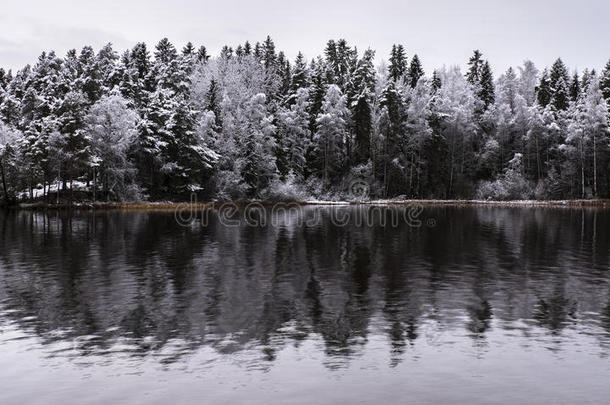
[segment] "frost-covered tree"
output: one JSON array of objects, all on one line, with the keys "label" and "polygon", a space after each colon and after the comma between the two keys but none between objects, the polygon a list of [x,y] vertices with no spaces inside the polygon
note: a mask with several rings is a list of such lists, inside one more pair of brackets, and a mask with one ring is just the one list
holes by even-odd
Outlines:
[{"label": "frost-covered tree", "polygon": [[401,165],[404,170],[403,174],[408,185],[407,191],[410,196],[421,196],[421,178],[426,176],[425,169],[425,149],[428,144],[433,133],[430,123],[430,118],[432,114],[432,106],[433,96],[430,82],[420,79],[409,95],[409,102],[406,111],[406,119],[404,124],[405,132],[407,138],[406,147],[400,155]]},{"label": "frost-covered tree", "polygon": [[569,104],[569,82],[570,82],[567,69],[561,58],[559,58],[554,62],[549,75],[549,82],[551,97],[550,101],[556,111],[562,111],[567,109]]},{"label": "frost-covered tree", "polygon": [[289,107],[283,107],[278,111],[277,124],[277,165],[280,173],[285,176],[291,173],[298,179],[302,179],[306,171],[307,159],[307,152],[311,145],[311,136],[309,128],[309,94],[308,90],[304,88],[299,88],[294,98],[294,103]]},{"label": "frost-covered tree", "polygon": [[552,94],[549,78],[548,71],[549,70],[545,69],[542,74],[539,85],[537,91],[537,101],[540,106],[544,108],[551,102]]},{"label": "frost-covered tree", "polygon": [[409,67],[408,74],[409,83],[412,88],[416,86],[420,78],[424,76],[424,72],[421,63],[417,54],[415,54],[412,59]]},{"label": "frost-covered tree", "polygon": [[395,45],[392,46],[389,62],[390,62],[388,69],[389,73],[389,78],[394,81],[401,79],[407,72],[407,60],[404,48],[402,44]]},{"label": "frost-covered tree", "polygon": [[488,61],[485,61],[482,65],[480,76],[479,89],[477,94],[483,103],[486,110],[493,103],[495,98],[493,77],[491,69]]},{"label": "frost-covered tree", "polygon": [[347,135],[347,126],[346,119],[349,113],[346,103],[346,97],[337,85],[330,85],[327,90],[324,99],[321,111],[316,118],[316,126],[317,130],[314,137],[315,146],[322,179],[326,185],[341,172],[346,156],[345,147],[345,143]]},{"label": "frost-covered tree", "polygon": [[[353,131],[354,135],[353,140],[349,136],[346,143],[348,158],[351,164],[356,165],[366,163],[370,158],[370,140],[372,128],[371,113],[372,96],[374,92],[376,80],[376,72],[373,64],[374,54],[372,50],[368,49],[364,54],[355,71],[350,86],[351,94],[347,96],[351,102]],[[352,149],[352,141],[353,143],[353,152]]]},{"label": "frost-covered tree", "polygon": [[91,146],[91,163],[93,178],[93,199],[96,200],[97,194],[98,178],[102,184],[102,189],[107,200],[112,196],[120,200],[137,198],[137,188],[135,184],[135,177],[136,171],[132,162],[128,158],[128,151],[132,146],[137,136],[137,125],[138,117],[136,113],[128,107],[128,102],[118,94],[113,94],[103,97],[91,107],[85,119],[87,132]]},{"label": "frost-covered tree", "polygon": [[242,176],[246,186],[246,193],[249,197],[253,197],[257,196],[259,192],[265,189],[275,178],[277,174],[277,168],[274,156],[275,143],[274,136],[276,128],[273,124],[273,119],[267,110],[266,101],[266,96],[260,93],[253,96],[246,105],[245,112],[245,126],[242,139],[243,145],[241,148],[239,156],[243,161]]},{"label": "frost-covered tree", "polygon": [[451,197],[466,192],[468,173],[474,165],[473,143],[476,139],[477,129],[474,117],[477,101],[472,86],[461,73],[457,66],[440,72],[442,87],[437,91],[434,106],[435,112],[440,118],[440,130],[446,141],[448,150],[446,178],[448,179],[446,186],[446,196]]},{"label": "frost-covered tree", "polygon": [[[518,71],[508,70],[494,82],[489,62],[476,50],[463,77],[453,68],[436,71],[426,77],[416,54],[409,62],[401,45],[392,46],[389,64],[375,67],[374,52],[369,49],[361,55],[343,39],[328,41],[322,55],[307,61],[301,53],[291,61],[269,36],[262,41],[224,46],[216,57],[188,42],[180,51],[165,38],[150,51],[140,42],[119,57],[109,43],[96,53],[88,46],[59,58],[53,51],[43,52],[35,63],[13,73],[0,69],[0,121],[17,131],[20,137],[11,151],[16,163],[9,187],[17,195],[33,197],[36,187],[47,197],[55,180],[60,183],[58,195],[73,182],[84,189],[106,176],[99,151],[109,146],[90,130],[88,122],[105,110],[125,110],[125,117],[137,118],[137,136],[116,162],[134,162],[136,174],[125,168],[130,185],[135,180],[151,198],[185,198],[192,192],[200,193],[202,198],[235,198],[303,195],[303,186],[326,194],[321,185],[337,184],[331,191],[331,195],[356,176],[370,178],[372,193],[383,196],[474,197],[478,185],[503,181],[514,157],[520,155],[520,173],[528,184],[534,185],[536,198],[569,198],[593,195],[610,197],[610,162],[607,126],[608,113],[601,113],[610,96],[610,62],[598,76],[593,69],[569,73],[560,58],[541,74],[531,61],[525,61]],[[124,199],[116,186],[110,197]]]},{"label": "frost-covered tree", "polygon": [[592,148],[592,159],[593,195],[597,195],[597,184],[598,168],[597,170],[599,140],[602,140],[602,145],[607,144],[608,123],[607,104],[600,89],[599,80],[594,77],[587,86],[586,92],[571,109],[566,143],[563,147],[568,154],[576,147],[579,160],[581,193],[581,197],[585,199],[586,195],[587,149]]},{"label": "frost-covered tree", "polygon": [[536,102],[536,90],[538,82],[538,70],[535,66],[533,62],[527,60],[523,63],[523,67],[519,67],[519,81],[518,88],[519,94],[523,97],[526,102],[527,106],[533,106]]},{"label": "frost-covered tree", "polygon": [[4,203],[8,203],[14,198],[15,192],[15,185],[14,183],[18,174],[18,144],[21,134],[15,129],[10,127],[0,121],[0,177],[2,194]]}]

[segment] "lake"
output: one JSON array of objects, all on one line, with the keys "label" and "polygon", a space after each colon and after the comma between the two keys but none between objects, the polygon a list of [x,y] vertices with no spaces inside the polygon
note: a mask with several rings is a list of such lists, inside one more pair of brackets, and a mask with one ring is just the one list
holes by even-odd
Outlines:
[{"label": "lake", "polygon": [[125,403],[268,404],[395,403],[542,404],[607,403],[610,388],[610,210],[552,208],[311,206],[293,210],[251,209],[194,213],[129,211],[83,212],[0,212],[0,404],[92,404]]}]

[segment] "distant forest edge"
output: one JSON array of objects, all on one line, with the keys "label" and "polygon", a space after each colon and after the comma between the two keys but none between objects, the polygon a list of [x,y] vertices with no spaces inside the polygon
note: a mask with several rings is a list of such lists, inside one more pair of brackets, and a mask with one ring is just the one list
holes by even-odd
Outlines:
[{"label": "distant forest edge", "polygon": [[475,50],[464,73],[456,66],[425,73],[417,55],[408,56],[403,45],[393,45],[388,62],[375,67],[375,52],[369,48],[361,54],[344,40],[329,40],[322,55],[307,61],[301,53],[290,62],[269,37],[261,43],[225,46],[216,58],[189,42],[181,51],[164,38],[150,52],[143,42],[119,56],[110,43],[96,53],[91,47],[70,51],[62,59],[53,52],[43,52],[35,63],[15,72],[0,69],[0,197],[5,202],[32,200],[55,202],[94,200],[98,201],[189,200],[194,193],[200,201],[249,199],[288,200],[349,198],[353,181],[366,183],[366,197],[417,199],[475,199],[492,200],[610,198],[610,135],[608,130],[610,94],[610,62],[600,71],[569,72],[561,58],[541,71],[529,60],[517,69],[510,68],[496,79],[482,53]]}]

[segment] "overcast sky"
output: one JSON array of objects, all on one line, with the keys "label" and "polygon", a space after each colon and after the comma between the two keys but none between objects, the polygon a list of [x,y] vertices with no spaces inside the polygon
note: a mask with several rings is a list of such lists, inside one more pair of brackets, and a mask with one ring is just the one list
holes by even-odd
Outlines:
[{"label": "overcast sky", "polygon": [[533,60],[539,68],[548,65],[560,55],[570,68],[602,68],[610,57],[610,0],[469,0],[465,1],[433,0],[368,0],[247,1],[145,0],[2,0],[0,7],[0,66],[14,69],[35,61],[41,51],[53,49],[62,56],[68,49],[91,45],[97,49],[111,41],[117,50],[122,51],[143,40],[152,46],[162,37],[167,37],[178,47],[190,40],[197,45],[203,44],[215,55],[224,44],[234,45],[249,40],[253,42],[264,39],[269,33],[274,39],[278,50],[284,50],[292,59],[300,49],[309,58],[321,53],[327,40],[331,38],[345,38],[361,50],[370,47],[376,50],[379,61],[387,58],[392,43],[403,43],[409,56],[418,53],[427,71],[445,65],[459,64],[463,66],[474,48],[481,49],[492,65],[496,74],[527,59]]}]

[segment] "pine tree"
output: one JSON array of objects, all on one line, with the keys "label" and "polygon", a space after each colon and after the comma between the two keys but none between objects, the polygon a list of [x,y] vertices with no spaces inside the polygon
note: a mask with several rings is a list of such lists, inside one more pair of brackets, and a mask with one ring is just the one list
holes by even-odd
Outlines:
[{"label": "pine tree", "polygon": [[295,60],[293,69],[291,89],[294,94],[298,89],[307,87],[309,82],[308,71],[307,63],[302,53],[299,52]]},{"label": "pine tree", "polygon": [[482,65],[480,74],[480,78],[479,89],[477,95],[483,102],[486,109],[493,104],[495,99],[493,78],[490,66],[487,60]]},{"label": "pine tree", "polygon": [[226,45],[221,49],[220,56],[220,58],[223,59],[228,59],[232,58],[233,54],[233,49],[230,47]]},{"label": "pine tree", "polygon": [[562,76],[555,82],[555,87],[552,87],[553,93],[551,103],[556,111],[562,111],[567,109],[569,105],[569,89],[567,83]]},{"label": "pine tree", "polygon": [[468,63],[469,68],[466,77],[467,80],[471,85],[476,86],[480,83],[482,70],[484,63],[482,58],[482,54],[479,50],[475,50],[473,54]]},{"label": "pine tree", "polygon": [[210,56],[207,54],[207,50],[205,46],[200,46],[198,50],[197,51],[197,56],[196,58],[199,63],[205,63],[209,60]]},{"label": "pine tree", "polygon": [[392,45],[391,55],[389,61],[390,62],[388,70],[389,72],[389,78],[396,81],[403,77],[407,70],[407,59],[405,55],[405,51],[403,45],[400,44],[396,45]]},{"label": "pine tree", "polygon": [[580,79],[577,72],[575,72],[571,81],[569,90],[570,98],[572,102],[576,102],[578,99],[580,95],[581,88],[580,87]]},{"label": "pine tree", "polygon": [[559,111],[566,110],[568,106],[569,92],[568,84],[570,82],[567,69],[560,57],[554,63],[550,70],[549,81],[551,97],[551,103],[556,110]]},{"label": "pine tree", "polygon": [[280,95],[285,96],[289,94],[291,88],[292,80],[292,72],[289,60],[287,59],[282,51],[280,51],[277,56],[276,69],[276,73],[279,77],[280,84],[279,87],[279,91]]},{"label": "pine tree", "polygon": [[185,56],[190,56],[195,54],[195,48],[193,44],[189,41],[183,48],[182,51],[182,55]]},{"label": "pine tree", "polygon": [[359,62],[350,85],[350,94],[348,94],[348,101],[351,105],[352,113],[352,119],[354,131],[354,149],[352,157],[351,144],[353,140],[347,139],[347,155],[354,165],[364,164],[370,159],[370,140],[372,128],[371,113],[371,104],[376,82],[375,71],[373,63],[374,57],[374,51],[368,48]]},{"label": "pine tree", "polygon": [[417,54],[415,54],[412,58],[408,73],[409,81],[411,88],[415,88],[420,78],[424,76],[424,72]]},{"label": "pine tree", "polygon": [[431,90],[432,90],[433,93],[435,93],[441,88],[442,84],[441,78],[440,77],[438,73],[439,72],[435,70],[433,73]]},{"label": "pine tree", "polygon": [[328,41],[325,53],[327,72],[326,81],[329,83],[337,84],[344,93],[347,89],[346,87],[350,80],[350,75],[356,67],[358,60],[358,55],[357,50],[350,47],[344,39],[341,39],[336,42],[332,40]]},{"label": "pine tree", "polygon": [[244,55],[251,55],[252,51],[252,49],[251,45],[247,40],[244,45]]},{"label": "pine tree", "polygon": [[214,114],[215,121],[214,126],[215,131],[219,132],[222,128],[222,121],[220,100],[217,82],[215,79],[211,79],[209,89],[206,97],[208,101],[207,104],[206,109],[210,111]]},{"label": "pine tree", "polygon": [[310,131],[312,134],[316,132],[316,120],[319,113],[321,112],[324,98],[327,90],[326,73],[326,68],[324,60],[319,56],[317,61],[312,61],[310,71],[312,72],[311,83],[309,90],[310,98]]},{"label": "pine tree", "polygon": [[5,90],[2,103],[0,106],[0,117],[2,121],[14,127],[18,126],[20,119],[21,101],[23,97],[28,76],[30,75],[30,66],[28,65],[16,73],[13,79],[9,81],[6,91]]},{"label": "pine tree", "polygon": [[602,92],[604,97],[609,105],[610,105],[610,59],[602,72],[600,79],[600,88]]},{"label": "pine tree", "polygon": [[96,56],[96,69],[99,73],[99,78],[101,82],[101,94],[107,94],[116,86],[120,85],[120,76],[117,64],[119,58],[117,53],[112,49],[112,44],[108,43],[100,50]]},{"label": "pine tree", "polygon": [[544,108],[551,102],[552,95],[551,86],[549,78],[548,70],[545,69],[540,80],[537,90],[537,101],[540,106]]},{"label": "pine tree", "polygon": [[402,97],[397,88],[397,83],[390,79],[381,92],[380,101],[382,121],[381,125],[382,139],[382,143],[379,158],[381,162],[381,173],[380,175],[383,186],[383,195],[386,197],[394,194],[402,190],[402,184],[397,180],[402,178],[402,172],[398,166],[394,164],[395,157],[397,157],[404,145],[403,129],[405,116],[405,108]]},{"label": "pine tree", "polygon": [[147,105],[151,92],[154,91],[154,81],[151,76],[152,64],[150,60],[150,56],[145,43],[137,43],[130,52],[124,53],[121,59],[121,66],[122,76],[119,85],[122,95],[127,99],[139,110],[143,109]]},{"label": "pine tree", "polygon": [[263,64],[267,70],[275,69],[276,67],[277,57],[274,42],[269,35],[267,37],[263,43],[262,48],[263,48],[262,53]]},{"label": "pine tree", "polygon": [[[3,68],[0,68],[0,94],[7,89],[7,87],[9,82],[8,78],[8,74],[6,72]],[[0,98],[0,104],[2,100]]]}]

